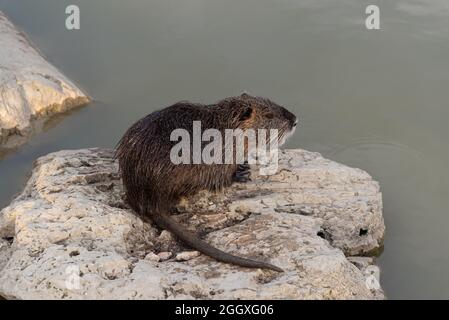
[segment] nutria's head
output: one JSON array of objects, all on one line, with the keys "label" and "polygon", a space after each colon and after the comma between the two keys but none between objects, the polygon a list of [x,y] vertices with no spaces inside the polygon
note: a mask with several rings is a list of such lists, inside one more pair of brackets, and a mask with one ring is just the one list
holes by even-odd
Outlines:
[{"label": "nutria's head", "polygon": [[224,108],[229,110],[229,113],[234,121],[236,128],[257,130],[258,129],[277,129],[279,134],[279,145],[282,145],[288,137],[292,135],[298,123],[298,118],[292,113],[285,108],[277,104],[266,98],[260,97],[256,97],[243,93],[242,95],[226,99],[222,102]]}]

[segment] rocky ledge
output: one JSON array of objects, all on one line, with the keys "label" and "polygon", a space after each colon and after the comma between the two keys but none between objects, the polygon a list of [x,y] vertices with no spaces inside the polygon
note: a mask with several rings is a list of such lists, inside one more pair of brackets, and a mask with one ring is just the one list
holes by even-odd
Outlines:
[{"label": "rocky ledge", "polygon": [[40,130],[43,125],[43,121],[53,115],[61,113],[78,106],[86,104],[89,100],[87,96],[53,66],[46,61],[19,30],[0,11],[0,145],[2,149],[14,148],[23,143],[32,133]]},{"label": "rocky ledge", "polygon": [[204,192],[180,202],[173,216],[189,228],[204,235],[207,241],[231,253],[266,260],[285,269],[285,273],[243,268],[218,262],[181,245],[166,231],[162,231],[136,217],[123,201],[123,190],[112,151],[103,149],[85,149],[74,151],[62,151],[39,158],[24,191],[6,208],[0,213],[0,295],[10,299],[60,298],[69,299],[275,299],[381,299],[385,297],[376,279],[378,271],[371,258],[381,247],[385,228],[382,215],[382,201],[378,183],[362,170],[351,168],[323,158],[320,154],[301,150],[286,150],[281,152],[278,174],[270,176],[260,176],[256,167],[252,171],[252,182],[235,185],[219,194]]}]

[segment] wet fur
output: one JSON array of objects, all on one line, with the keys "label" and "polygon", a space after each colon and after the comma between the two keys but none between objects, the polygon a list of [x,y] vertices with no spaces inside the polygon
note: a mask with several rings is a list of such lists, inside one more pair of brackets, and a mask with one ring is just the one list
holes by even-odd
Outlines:
[{"label": "wet fur", "polygon": [[170,141],[170,135],[173,130],[181,128],[186,129],[192,138],[192,127],[193,121],[201,120],[202,132],[210,128],[219,129],[224,137],[224,129],[279,129],[279,142],[291,132],[296,124],[296,117],[284,108],[266,99],[243,94],[237,97],[228,98],[212,105],[195,104],[183,101],[159,111],[153,112],[135,123],[125,134],[119,143],[116,152],[128,202],[139,215],[149,218],[161,228],[168,229],[188,245],[220,261],[248,267],[267,268],[282,272],[280,268],[267,263],[234,256],[212,247],[184,229],[170,217],[169,213],[182,197],[194,194],[201,190],[218,191],[230,186],[236,177],[244,177],[246,173],[241,171],[242,167],[235,164],[173,164],[170,159],[170,149],[179,142]]}]

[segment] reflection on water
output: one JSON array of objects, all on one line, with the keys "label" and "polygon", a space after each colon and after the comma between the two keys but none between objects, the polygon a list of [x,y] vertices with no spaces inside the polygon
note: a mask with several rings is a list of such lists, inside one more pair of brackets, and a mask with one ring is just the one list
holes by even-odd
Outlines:
[{"label": "reflection on water", "polygon": [[30,124],[30,127],[25,134],[17,135],[11,135],[1,141],[0,150],[0,161],[6,157],[11,154],[15,153],[24,144],[32,137],[41,132],[45,132],[55,127],[60,123],[66,118],[74,114],[78,111],[87,105],[80,105],[62,113],[56,114],[49,118],[41,118],[33,119]]},{"label": "reflection on water", "polygon": [[[449,82],[449,9],[447,0],[360,1],[304,0],[247,0],[232,4],[224,0],[127,0],[0,0],[0,9],[5,11],[15,23],[24,29],[50,61],[83,87],[97,101],[66,118],[56,126],[32,139],[27,145],[0,161],[0,207],[7,205],[14,193],[20,191],[36,157],[59,149],[99,146],[112,147],[130,124],[147,113],[182,99],[208,103],[246,90],[252,94],[265,95],[300,114],[303,124],[289,142],[287,147],[300,147],[320,152],[335,160],[367,170],[380,182],[384,197],[384,211],[387,227],[385,250],[379,260],[382,270],[382,284],[390,298],[449,298],[449,257],[448,208],[449,170],[448,120]],[[381,12],[381,31],[367,31],[364,26],[364,10],[367,4],[379,4]],[[76,3],[81,8],[81,31],[65,31],[65,6]]]},{"label": "reflection on water", "polygon": [[406,1],[402,0],[397,2],[397,8],[402,11],[406,13],[411,15],[428,17],[431,16],[441,17],[442,19],[446,19],[449,13],[449,3],[445,0],[408,0]]},{"label": "reflection on water", "polygon": [[399,151],[405,155],[406,153],[411,157],[417,157],[421,158],[421,159],[425,157],[424,153],[412,148],[411,147],[397,142],[391,141],[382,141],[382,138],[378,137],[374,138],[359,138],[355,139],[347,145],[339,147],[335,147],[333,152],[329,153],[328,156],[333,157],[348,151],[348,150],[357,148],[360,149],[370,150],[375,148],[384,150],[391,149]]}]

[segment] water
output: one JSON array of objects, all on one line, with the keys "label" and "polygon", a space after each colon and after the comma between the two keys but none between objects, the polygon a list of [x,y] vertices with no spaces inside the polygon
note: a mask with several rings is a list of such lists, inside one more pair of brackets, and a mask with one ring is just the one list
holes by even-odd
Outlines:
[{"label": "water", "polygon": [[[72,114],[34,138],[25,146],[0,160],[0,207],[6,206],[16,192],[20,191],[37,157],[60,149],[100,146],[113,147],[126,128],[143,115],[182,99],[210,103],[224,97],[238,94],[245,90],[252,94],[263,95],[289,107],[302,118],[302,125],[287,146],[317,151],[335,160],[364,169],[380,181],[384,197],[384,212],[387,228],[384,254],[378,259],[382,270],[382,284],[389,298],[449,298],[449,235],[448,229],[449,151],[449,89],[449,3],[445,0],[360,1],[266,0],[233,1],[227,0],[127,0],[0,0],[0,7],[19,27],[23,28],[48,59],[95,98],[94,103]],[[364,26],[364,11],[367,4],[378,4],[381,10],[381,31],[368,31]],[[65,30],[65,6],[76,3],[81,8],[81,31]]]}]

